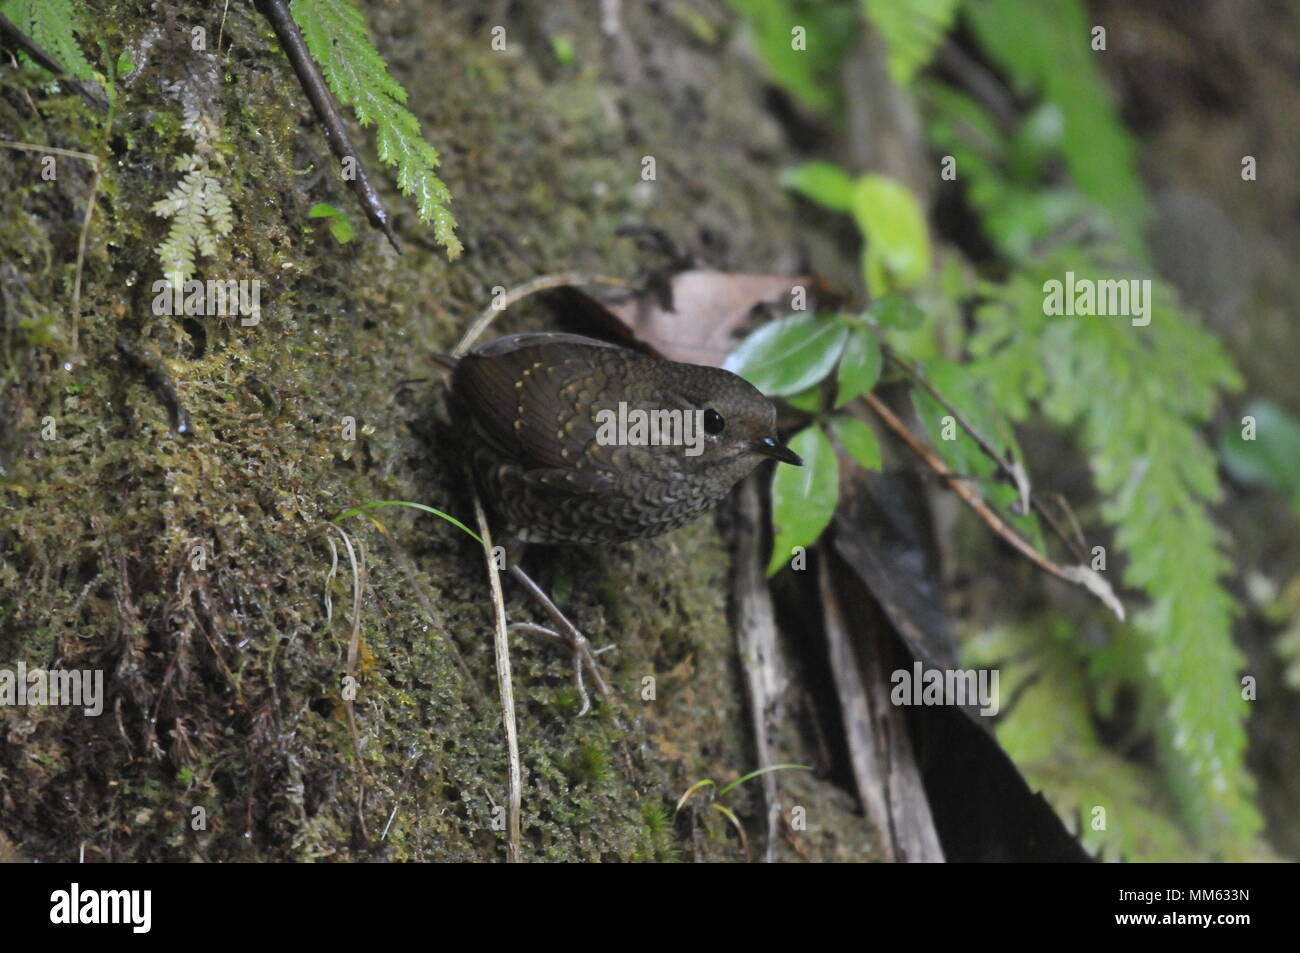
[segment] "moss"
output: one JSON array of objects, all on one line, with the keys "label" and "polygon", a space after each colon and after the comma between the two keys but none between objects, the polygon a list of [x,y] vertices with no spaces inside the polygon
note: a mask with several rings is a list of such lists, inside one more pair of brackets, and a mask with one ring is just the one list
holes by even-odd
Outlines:
[{"label": "moss", "polygon": [[[101,119],[69,96],[42,102],[43,119],[26,109],[21,76],[3,73],[0,116],[17,138],[108,155],[82,290],[81,354],[68,352],[66,302],[89,171],[71,169],[54,185],[33,180],[34,156],[0,150],[0,175],[19,184],[0,229],[0,260],[6,263],[0,493],[0,665],[20,659],[105,670],[109,705],[99,719],[51,709],[0,712],[0,829],[30,857],[130,860],[336,859],[481,860],[504,856],[492,808],[505,802],[505,771],[482,554],[444,522],[390,511],[342,527],[366,555],[355,738],[339,698],[354,607],[346,553],[329,585],[331,516],[368,499],[413,499],[469,516],[458,466],[432,436],[441,383],[399,384],[429,375],[428,352],[447,349],[493,287],[570,267],[633,276],[646,265],[616,226],[643,216],[693,246],[709,235],[718,265],[771,268],[788,209],[742,147],[764,126],[750,68],[696,50],[697,77],[681,86],[635,68],[613,79],[594,20],[575,17],[576,69],[544,76],[531,54],[494,55],[470,3],[432,21],[413,8],[368,8],[373,32],[443,156],[468,254],[450,267],[366,148],[407,251],[400,259],[369,229],[345,247],[307,225],[307,208],[325,200],[364,221],[338,177],[291,73],[250,4],[230,7],[218,91],[223,184],[236,207],[236,232],[198,276],[262,281],[262,323],[155,316],[149,310],[165,224],[149,210],[174,180],[170,159],[194,148],[176,101],[142,78],[126,85],[106,147]],[[662,811],[697,776],[733,777],[752,766],[746,714],[726,614],[728,552],[707,520],[665,538],[597,553],[559,550],[549,562],[574,582],[566,609],[597,645],[618,645],[606,659],[621,698],[578,720],[568,657],[541,643],[514,644],[527,855],[539,859],[670,859],[682,846]],[[146,2],[112,3],[100,26],[107,49],[128,47],[155,78],[190,70],[183,47],[167,46]],[[190,441],[174,436],[158,397],[115,356],[119,333],[163,360],[197,429]],[[649,204],[639,197],[640,156],[658,153],[660,181]],[[648,11],[627,10],[630,36],[677,28]],[[208,22],[205,4],[173,4],[176,22]],[[503,318],[501,329],[549,320],[534,308]],[[705,858],[734,859],[734,843],[701,845]],[[510,615],[529,618],[533,610],[508,589]],[[749,792],[735,804],[753,824],[758,803]],[[56,418],[57,440],[39,439],[44,415]],[[341,439],[344,417],[357,420],[356,441]],[[659,686],[653,702],[639,696],[648,674]],[[206,810],[206,829],[194,830],[195,807]]]}]

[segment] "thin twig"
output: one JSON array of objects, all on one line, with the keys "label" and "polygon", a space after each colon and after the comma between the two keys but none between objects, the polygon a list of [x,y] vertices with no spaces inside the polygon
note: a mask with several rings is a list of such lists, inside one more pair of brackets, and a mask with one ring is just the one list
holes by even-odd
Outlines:
[{"label": "thin twig", "polygon": [[355,681],[354,670],[359,647],[362,606],[367,574],[364,545],[358,542],[359,556],[348,534],[336,524],[329,524],[341,537],[347,550],[352,569],[353,587],[352,628],[345,665],[343,702],[354,750],[358,784],[357,813],[363,835],[368,839],[364,814],[364,798],[366,790],[366,772],[355,715],[355,706],[346,688]]},{"label": "thin twig", "polygon": [[1067,534],[1050,511],[1032,491],[1027,472],[1021,463],[999,453],[990,440],[984,436],[954,404],[944,396],[920,369],[902,357],[895,351],[882,343],[882,352],[914,381],[918,383],[946,409],[982,450],[1014,484],[1019,495],[1022,509],[1026,512],[1031,508],[1042,518],[1077,559],[1086,559],[1084,549],[1076,545],[1076,539]]},{"label": "thin twig", "polygon": [[1062,494],[1054,492],[1047,497],[1065,514],[1075,535],[1075,540],[1077,544],[1077,553],[1079,559],[1087,559],[1087,545],[1085,536],[1071,506]]},{"label": "thin twig", "polygon": [[940,46],[936,58],[938,65],[951,71],[965,88],[989,110],[1001,127],[1006,130],[1013,128],[1019,117],[1014,98],[1005,85],[991,72],[965,53],[954,41],[949,40]]},{"label": "thin twig", "polygon": [[451,357],[458,358],[465,354],[498,316],[515,303],[534,293],[559,287],[598,284],[624,288],[628,288],[628,283],[620,279],[602,276],[587,276],[575,271],[540,276],[509,289],[500,303],[494,302],[481,312],[451,353]]},{"label": "thin twig", "polygon": [[918,383],[947,410],[983,451],[1015,485],[1026,512],[1031,504],[1031,492],[1027,474],[1019,463],[1003,456],[993,445],[953,403],[947,399],[921,371],[891,348],[882,344],[882,352],[911,378]]},{"label": "thin twig", "polygon": [[97,164],[99,159],[92,154],[42,145],[38,144],[0,140],[0,147],[12,148],[17,150],[41,153],[46,153],[81,159]]},{"label": "thin twig", "polygon": [[109,107],[107,100],[99,92],[70,74],[54,57],[37,44],[9,19],[0,14],[0,33],[8,36],[33,60],[46,69],[56,74],[60,79],[94,106],[102,111],[107,111]]},{"label": "thin twig", "polygon": [[[487,520],[478,492],[474,489],[474,505],[476,518],[485,556],[495,616],[494,641],[496,665],[502,708],[502,720],[507,742],[509,776],[507,861],[514,864],[521,861],[521,831],[520,822],[521,800],[521,767],[519,753],[504,599]],[[473,486],[472,476],[469,482]]]},{"label": "thin twig", "polygon": [[982,498],[944,464],[942,460],[912,434],[890,408],[873,393],[864,395],[868,404],[889,428],[895,432],[934,472],[946,481],[948,485],[995,533],[1039,568],[1055,577],[1082,587],[1091,592],[1122,620],[1126,617],[1123,607],[1109,585],[1100,575],[1084,566],[1061,567],[1039,552],[1026,540],[1003,520]]},{"label": "thin twig", "polygon": [[[31,110],[33,115],[38,118],[44,118],[29,94],[28,90],[25,87],[20,89],[24,99]],[[12,52],[9,52],[9,58],[11,65],[15,70],[19,69],[19,62]]]},{"label": "thin twig", "polygon": [[222,17],[219,26],[219,31],[216,46],[216,52],[221,53],[221,42],[223,37],[224,29],[229,7],[229,0],[224,1]]},{"label": "thin twig", "polygon": [[101,165],[97,162],[93,166],[94,170],[78,245],[72,300],[72,332],[71,339],[72,351],[74,355],[78,352],[81,286],[87,241],[101,176]]},{"label": "thin twig", "polygon": [[396,251],[401,252],[391,227],[387,213],[362,164],[359,152],[355,149],[331,94],[307,48],[301,33],[291,14],[286,0],[255,0],[255,4],[271,24],[325,133],[329,145],[339,162],[353,159],[355,175],[349,182],[371,225],[381,230]]},{"label": "thin twig", "polygon": [[79,337],[79,318],[81,283],[87,240],[101,176],[101,165],[97,156],[87,153],[68,150],[34,144],[0,140],[0,147],[45,154],[52,154],[81,159],[91,163],[93,170],[91,185],[81,229],[75,266],[75,274],[71,308],[71,350],[74,356],[77,352]]}]

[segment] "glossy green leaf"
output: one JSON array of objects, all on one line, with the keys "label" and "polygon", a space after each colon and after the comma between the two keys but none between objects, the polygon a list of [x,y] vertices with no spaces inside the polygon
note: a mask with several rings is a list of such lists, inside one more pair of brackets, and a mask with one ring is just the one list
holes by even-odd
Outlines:
[{"label": "glossy green leaf", "polygon": [[748,337],[729,357],[723,367],[743,377],[768,396],[785,396],[804,390],[825,378],[830,372],[841,354],[849,329],[841,318],[801,314],[787,317],[763,326]]},{"label": "glossy green leaf", "polygon": [[852,329],[841,356],[838,371],[835,407],[839,408],[856,398],[872,390],[879,379],[882,367],[882,353],[879,344],[869,329],[863,326]]},{"label": "glossy green leaf", "polygon": [[882,463],[881,450],[876,436],[866,424],[857,418],[848,416],[834,416],[830,422],[833,431],[847,452],[861,465],[867,469],[880,470]]},{"label": "glossy green leaf", "polygon": [[854,188],[852,203],[853,214],[867,241],[864,251],[864,271],[869,290],[877,296],[893,291],[905,291],[915,287],[923,280],[929,270],[931,249],[925,217],[913,193],[897,181],[880,175],[868,174],[859,178]]},{"label": "glossy green leaf", "polygon": [[888,294],[879,299],[870,309],[869,316],[883,327],[907,331],[917,330],[922,324],[925,316],[923,311],[910,300],[900,295]]},{"label": "glossy green leaf", "polygon": [[803,458],[804,466],[777,465],[772,486],[772,514],[774,529],[774,549],[766,574],[772,575],[789,562],[794,548],[810,546],[817,540],[832,518],[838,501],[839,483],[838,460],[829,439],[819,426],[813,425],[799,432],[790,442],[790,447]]}]

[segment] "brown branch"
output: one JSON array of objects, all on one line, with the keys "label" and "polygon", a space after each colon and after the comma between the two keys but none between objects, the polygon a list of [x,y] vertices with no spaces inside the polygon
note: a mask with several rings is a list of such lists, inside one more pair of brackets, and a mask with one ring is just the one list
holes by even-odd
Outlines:
[{"label": "brown branch", "polygon": [[[882,343],[882,352],[914,381],[919,384],[945,408],[976,443],[984,454],[991,459],[1016,487],[1023,507],[1031,508],[1040,516],[1071,551],[1075,558],[1082,560],[1086,558],[1085,547],[1064,531],[1052,513],[1032,491],[1028,475],[1023,465],[1007,456],[1000,454],[989,439],[985,437],[953,403],[944,396],[919,368],[900,356],[897,352]],[[1081,531],[1077,540],[1083,540]]]},{"label": "brown branch", "polygon": [[914,453],[945,481],[951,490],[964,502],[1001,538],[1043,571],[1059,579],[1082,587],[1091,592],[1123,621],[1125,615],[1123,607],[1105,580],[1085,566],[1061,567],[1039,552],[1015,530],[931,450],[921,442],[880,398],[873,393],[864,394],[867,403],[890,429],[903,440]]},{"label": "brown branch", "polygon": [[400,249],[390,225],[387,213],[362,164],[359,153],[354,147],[329,90],[307,48],[300,31],[290,12],[286,0],[256,0],[255,4],[271,24],[325,133],[329,146],[340,162],[351,157],[355,163],[355,177],[348,180],[371,225],[381,230],[398,253]]},{"label": "brown branch", "polygon": [[99,110],[108,112],[109,104],[104,96],[97,90],[73,76],[50,54],[37,44],[9,19],[0,14],[0,34],[7,36],[35,62],[60,77],[60,81],[65,83]]}]

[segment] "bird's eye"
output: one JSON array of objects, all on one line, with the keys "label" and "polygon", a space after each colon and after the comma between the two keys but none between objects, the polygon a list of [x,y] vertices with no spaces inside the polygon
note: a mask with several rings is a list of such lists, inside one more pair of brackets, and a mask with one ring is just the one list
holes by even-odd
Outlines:
[{"label": "bird's eye", "polygon": [[704,411],[703,422],[704,429],[707,434],[716,435],[722,432],[725,426],[724,418],[714,409],[710,408]]}]

